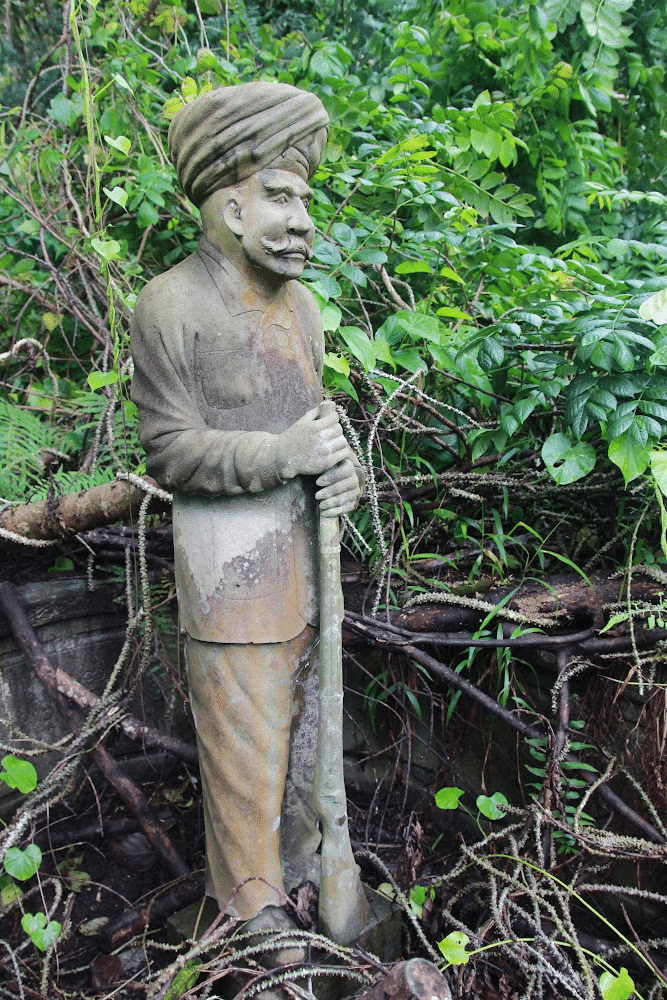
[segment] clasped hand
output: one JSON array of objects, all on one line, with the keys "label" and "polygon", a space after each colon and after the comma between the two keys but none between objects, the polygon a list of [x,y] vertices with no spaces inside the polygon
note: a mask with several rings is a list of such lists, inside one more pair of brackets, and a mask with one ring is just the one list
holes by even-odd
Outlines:
[{"label": "clasped hand", "polygon": [[314,475],[319,488],[315,495],[321,510],[328,518],[350,512],[355,507],[361,493],[361,486],[351,458],[352,453],[346,441],[333,405],[323,416],[319,407],[312,409],[278,436],[276,451],[276,466],[281,479],[290,479],[297,475]]}]

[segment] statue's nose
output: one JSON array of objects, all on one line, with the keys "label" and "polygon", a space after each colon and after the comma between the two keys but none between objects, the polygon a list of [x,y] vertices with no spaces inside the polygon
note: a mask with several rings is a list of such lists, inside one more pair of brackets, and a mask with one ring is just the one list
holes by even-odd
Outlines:
[{"label": "statue's nose", "polygon": [[305,236],[314,233],[314,225],[310,217],[306,208],[300,200],[294,206],[288,225],[290,231],[296,234]]}]

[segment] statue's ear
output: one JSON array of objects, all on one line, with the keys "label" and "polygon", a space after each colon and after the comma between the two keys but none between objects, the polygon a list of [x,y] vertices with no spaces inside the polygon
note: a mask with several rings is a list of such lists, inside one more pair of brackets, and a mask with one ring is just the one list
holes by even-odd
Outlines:
[{"label": "statue's ear", "polygon": [[242,210],[242,205],[238,196],[229,196],[225,201],[223,207],[223,218],[228,228],[236,235],[240,237],[243,233]]}]

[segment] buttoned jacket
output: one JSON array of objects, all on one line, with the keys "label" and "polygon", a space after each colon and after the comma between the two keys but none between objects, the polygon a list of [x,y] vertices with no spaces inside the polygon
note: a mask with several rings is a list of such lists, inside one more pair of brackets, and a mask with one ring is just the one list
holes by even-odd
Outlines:
[{"label": "buttoned jacket", "polygon": [[137,300],[130,332],[135,367],[131,393],[140,413],[140,439],[147,453],[146,470],[174,496],[173,513],[177,589],[182,626],[194,639],[229,643],[286,641],[317,620],[315,485],[309,476],[282,481],[276,467],[276,436],[320,402],[323,338],[319,311],[309,292],[296,281],[287,281],[268,306],[215,247],[203,240],[197,252],[145,286]]}]

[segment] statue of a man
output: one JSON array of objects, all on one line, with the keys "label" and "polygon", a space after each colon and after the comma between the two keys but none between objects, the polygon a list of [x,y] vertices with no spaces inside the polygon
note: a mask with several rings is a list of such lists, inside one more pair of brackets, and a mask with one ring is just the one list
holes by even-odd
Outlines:
[{"label": "statue of a man", "polygon": [[310,799],[316,744],[316,648],[317,644],[316,507],[333,517],[354,509],[364,479],[333,411],[320,415],[323,336],[318,309],[309,292],[297,281],[310,257],[314,228],[308,212],[312,192],[308,183],[323,154],[329,118],[316,96],[285,84],[259,82],[217,89],[184,106],[169,129],[170,154],[183,189],[202,214],[203,237],[197,252],[146,285],[138,297],[131,330],[135,371],[131,394],[139,409],[148,472],[174,495],[173,522],[179,612],[184,632],[190,695],[197,731],[205,809],[207,891],[228,914],[252,921],[251,927],[288,925],[278,892],[312,876],[321,833]]}]

